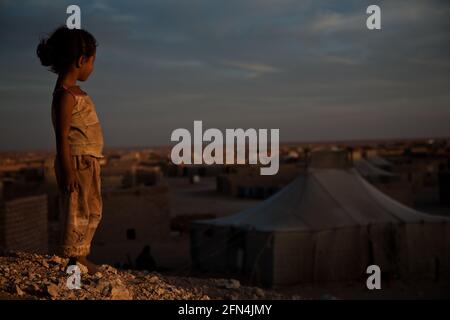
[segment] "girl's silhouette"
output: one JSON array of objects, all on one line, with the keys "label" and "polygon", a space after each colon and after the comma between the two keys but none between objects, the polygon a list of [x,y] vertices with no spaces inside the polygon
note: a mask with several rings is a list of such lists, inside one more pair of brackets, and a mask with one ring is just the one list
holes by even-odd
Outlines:
[{"label": "girl's silhouette", "polygon": [[58,75],[53,94],[52,109],[52,120],[56,138],[57,155],[55,161],[55,170],[59,187],[61,191],[62,219],[62,233],[60,249],[60,254],[70,258],[69,265],[77,261],[85,265],[91,274],[97,272],[97,266],[87,259],[93,237],[102,215],[102,203],[100,181],[100,171],[99,158],[103,158],[103,137],[101,128],[92,99],[77,85],[77,81],[86,81],[93,71],[97,44],[95,39],[88,31],[77,29],[69,29],[65,26],[57,29],[47,38],[41,40],[37,48],[37,54],[42,64]]}]

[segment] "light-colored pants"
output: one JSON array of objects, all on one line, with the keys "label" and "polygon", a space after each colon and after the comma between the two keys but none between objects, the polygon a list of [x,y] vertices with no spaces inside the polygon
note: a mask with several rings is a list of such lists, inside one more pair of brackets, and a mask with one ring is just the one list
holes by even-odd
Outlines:
[{"label": "light-colored pants", "polygon": [[[100,175],[100,165],[97,158],[87,155],[72,156],[79,185],[78,189],[72,193],[61,191],[60,204],[61,220],[61,242],[59,248],[59,254],[66,257],[74,257],[87,256],[90,252],[91,243],[98,225],[101,219],[102,215],[101,180]],[[57,158],[55,161],[55,170],[58,181],[61,175],[61,171]]]}]

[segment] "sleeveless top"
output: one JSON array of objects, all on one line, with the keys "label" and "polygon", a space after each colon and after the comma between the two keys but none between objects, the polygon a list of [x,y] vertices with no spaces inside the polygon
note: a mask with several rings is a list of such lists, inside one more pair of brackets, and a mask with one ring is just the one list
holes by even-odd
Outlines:
[{"label": "sleeveless top", "polygon": [[[71,154],[72,156],[79,155],[90,155],[99,158],[103,158],[103,136],[101,126],[96,111],[95,106],[91,98],[86,94],[75,94],[69,88],[62,86],[54,91],[53,95],[60,90],[65,90],[73,96],[76,102],[72,112],[72,117],[68,137]],[[55,129],[55,109],[52,103],[52,122]]]}]

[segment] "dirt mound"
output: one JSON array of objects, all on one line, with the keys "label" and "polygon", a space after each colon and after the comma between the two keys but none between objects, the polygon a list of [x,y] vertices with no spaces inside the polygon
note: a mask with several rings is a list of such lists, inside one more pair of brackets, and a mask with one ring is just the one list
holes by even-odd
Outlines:
[{"label": "dirt mound", "polygon": [[57,256],[42,255],[20,252],[9,252],[0,256],[0,299],[50,299],[75,300],[79,299],[154,300],[189,300],[194,299],[198,300],[221,299],[290,299],[290,297],[256,287],[250,287],[242,286],[236,279],[200,279],[184,277],[169,277],[156,273],[127,270],[119,270],[107,265],[102,265],[99,272],[94,275],[87,274],[84,265],[79,265],[81,272],[81,284],[80,289],[69,289],[67,283],[70,275],[65,272],[68,260]]}]

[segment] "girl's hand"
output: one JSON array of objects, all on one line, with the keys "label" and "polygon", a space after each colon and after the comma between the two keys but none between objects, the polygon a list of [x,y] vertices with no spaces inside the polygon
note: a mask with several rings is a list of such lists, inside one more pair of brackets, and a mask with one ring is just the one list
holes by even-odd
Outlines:
[{"label": "girl's hand", "polygon": [[63,174],[62,181],[62,185],[60,186],[62,190],[70,193],[79,190],[79,182],[76,175],[74,170],[68,170],[67,172]]}]

